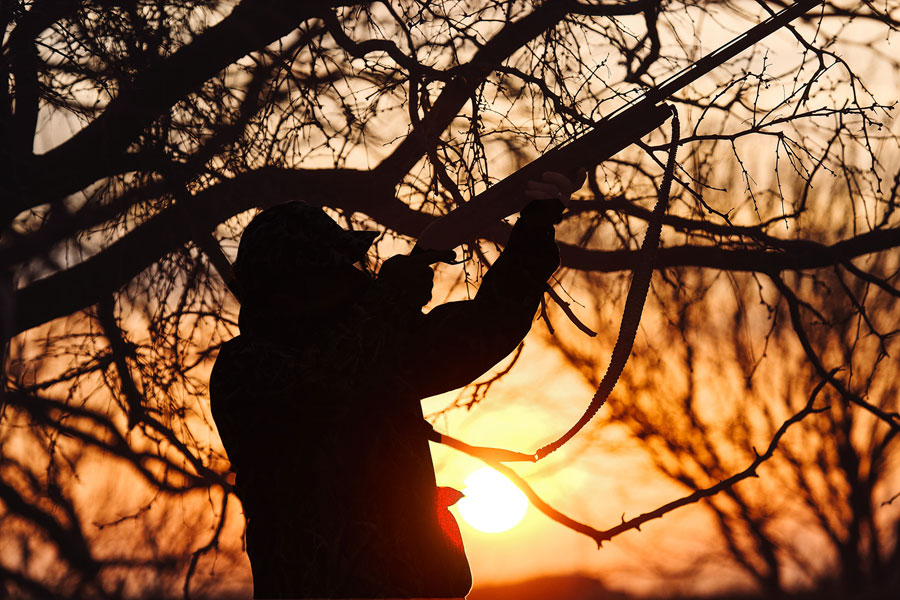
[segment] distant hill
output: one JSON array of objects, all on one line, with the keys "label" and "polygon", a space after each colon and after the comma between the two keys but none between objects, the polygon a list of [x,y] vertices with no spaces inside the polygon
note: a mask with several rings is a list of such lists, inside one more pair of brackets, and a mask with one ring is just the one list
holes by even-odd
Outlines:
[{"label": "distant hill", "polygon": [[467,596],[467,600],[622,600],[631,598],[624,594],[606,589],[600,581],[591,577],[582,575],[567,575],[565,576],[548,576],[502,585],[493,586],[477,587]]}]

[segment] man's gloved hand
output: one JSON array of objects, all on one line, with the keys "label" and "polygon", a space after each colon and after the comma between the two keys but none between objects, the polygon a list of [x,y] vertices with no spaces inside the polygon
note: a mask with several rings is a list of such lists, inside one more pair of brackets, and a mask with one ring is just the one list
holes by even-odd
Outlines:
[{"label": "man's gloved hand", "polygon": [[437,250],[418,250],[409,255],[395,255],[384,262],[377,276],[377,281],[401,293],[405,296],[409,303],[417,308],[423,307],[430,301],[432,294],[434,271],[429,265],[438,262],[452,262],[455,258],[455,253],[451,250],[447,251]]}]

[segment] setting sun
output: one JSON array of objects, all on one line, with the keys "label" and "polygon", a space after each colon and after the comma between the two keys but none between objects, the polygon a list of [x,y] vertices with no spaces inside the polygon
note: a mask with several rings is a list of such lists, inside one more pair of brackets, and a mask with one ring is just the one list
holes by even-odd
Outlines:
[{"label": "setting sun", "polygon": [[477,530],[488,533],[497,533],[509,530],[520,522],[524,516],[528,507],[528,501],[524,494],[511,482],[497,471],[489,467],[484,467],[469,475],[465,480],[466,487],[462,492],[466,495],[457,504],[464,521]]}]

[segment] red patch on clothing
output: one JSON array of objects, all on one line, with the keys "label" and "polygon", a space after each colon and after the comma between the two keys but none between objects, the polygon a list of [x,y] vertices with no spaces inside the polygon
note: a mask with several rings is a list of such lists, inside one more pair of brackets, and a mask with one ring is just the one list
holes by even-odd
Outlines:
[{"label": "red patch on clothing", "polygon": [[460,531],[454,516],[447,510],[465,495],[458,490],[448,487],[437,487],[436,504],[437,514],[439,523],[445,535],[452,543],[460,549],[463,545]]}]

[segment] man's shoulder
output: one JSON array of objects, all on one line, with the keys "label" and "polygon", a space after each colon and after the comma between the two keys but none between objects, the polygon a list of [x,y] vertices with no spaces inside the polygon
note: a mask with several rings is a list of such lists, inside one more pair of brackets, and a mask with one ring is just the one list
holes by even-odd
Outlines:
[{"label": "man's shoulder", "polygon": [[292,348],[266,342],[250,336],[240,335],[222,344],[211,373],[210,386],[222,390],[233,390],[240,387],[255,386],[270,379],[273,372],[279,372],[296,363],[300,358],[298,352]]},{"label": "man's shoulder", "polygon": [[215,364],[223,363],[232,366],[239,366],[249,361],[258,360],[261,356],[267,360],[276,359],[280,357],[287,359],[294,359],[301,353],[300,349],[270,341],[250,335],[238,335],[221,345]]},{"label": "man's shoulder", "polygon": [[213,368],[213,378],[218,373],[230,372],[242,365],[248,354],[249,348],[249,340],[245,337],[239,335],[223,343],[219,349]]}]

